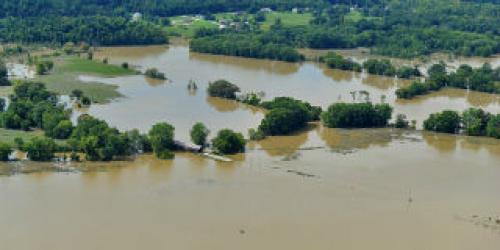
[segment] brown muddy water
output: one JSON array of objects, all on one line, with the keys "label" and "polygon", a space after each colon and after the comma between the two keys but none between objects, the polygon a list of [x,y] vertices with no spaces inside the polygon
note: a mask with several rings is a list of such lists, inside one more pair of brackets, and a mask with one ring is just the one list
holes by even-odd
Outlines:
[{"label": "brown muddy water", "polygon": [[[178,154],[174,161],[159,161],[148,155],[133,160],[113,163],[43,164],[24,162],[0,164],[0,249],[252,249],[427,249],[432,250],[455,249],[499,249],[500,245],[500,156],[500,140],[384,129],[348,130],[328,129],[313,123],[307,130],[292,136],[271,138],[248,144],[247,154],[232,156],[234,163],[220,163],[191,154]],[[103,49],[98,55],[117,63],[127,61],[142,68],[157,67],[170,78],[170,82],[151,81],[139,76],[104,79],[81,76],[85,80],[96,80],[118,85],[125,97],[106,105],[93,105],[88,112],[122,129],[138,128],[146,132],[154,122],[167,121],[175,125],[177,139],[188,140],[189,127],[198,120],[204,122],[214,131],[227,127],[243,132],[258,125],[263,115],[262,111],[238,103],[207,97],[204,91],[208,81],[224,78],[236,83],[245,91],[265,91],[266,99],[282,95],[293,96],[325,107],[333,101],[352,101],[351,91],[367,90],[373,101],[379,102],[381,95],[399,111],[420,122],[430,113],[449,108],[461,110],[471,106],[479,106],[497,114],[500,110],[498,96],[449,89],[415,100],[404,102],[395,101],[394,88],[402,83],[395,80],[326,69],[313,63],[295,64],[196,54],[190,54],[186,46],[177,45],[172,47],[118,48]],[[189,92],[186,87],[190,79],[196,80],[199,88],[197,92]]]}]

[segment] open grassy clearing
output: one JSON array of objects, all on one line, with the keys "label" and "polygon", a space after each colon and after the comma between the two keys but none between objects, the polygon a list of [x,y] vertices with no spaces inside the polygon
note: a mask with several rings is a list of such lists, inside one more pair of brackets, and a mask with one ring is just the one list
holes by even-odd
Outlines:
[{"label": "open grassy clearing", "polygon": [[218,28],[217,24],[216,24],[211,21],[205,20],[195,20],[193,21],[189,24],[182,23],[182,17],[178,16],[180,17],[173,17],[171,20],[173,24],[172,26],[166,27],[167,34],[168,34],[172,36],[179,36],[187,38],[192,38],[197,30],[201,28]]},{"label": "open grassy clearing", "polygon": [[277,19],[281,19],[283,25],[286,26],[299,26],[308,25],[310,21],[312,18],[312,14],[310,13],[305,13],[299,14],[301,13],[285,12],[272,12],[267,14],[266,15],[266,21],[262,23],[261,28],[264,30],[268,30],[272,24],[274,24]]}]

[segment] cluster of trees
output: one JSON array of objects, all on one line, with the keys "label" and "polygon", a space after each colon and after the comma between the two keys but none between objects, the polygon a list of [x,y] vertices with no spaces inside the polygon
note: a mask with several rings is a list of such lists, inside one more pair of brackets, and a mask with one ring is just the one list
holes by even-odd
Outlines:
[{"label": "cluster of trees", "polygon": [[58,97],[53,93],[48,91],[43,83],[33,82],[21,82],[14,87],[14,92],[10,97],[10,103],[6,111],[0,113],[0,125],[5,128],[12,129],[16,129],[29,130],[33,128],[43,129],[47,136],[58,139],[64,139],[68,138],[72,131],[72,124],[70,120],[71,111],[64,109],[63,105],[58,105]]},{"label": "cluster of trees", "polygon": [[368,102],[366,103],[336,103],[331,105],[321,116],[323,122],[327,127],[334,128],[362,128],[383,127],[387,126],[390,119],[391,119],[393,108],[387,104],[373,104]]},{"label": "cluster of trees", "polygon": [[336,69],[353,71],[357,72],[361,72],[362,68],[361,64],[358,63],[353,61],[352,59],[348,58],[347,59],[342,56],[338,54],[333,52],[330,52],[325,55],[320,57],[319,60],[324,63],[330,68]]},{"label": "cluster of trees", "polygon": [[151,44],[163,44],[168,42],[166,34],[162,28],[148,22],[133,22],[128,19],[123,17],[101,16],[84,16],[70,17],[48,16],[30,17],[21,18],[9,17],[4,19],[0,19],[0,40],[4,42],[45,43],[56,44],[61,45],[68,42],[75,42],[73,43],[85,42],[89,44],[104,45],[128,45]]},{"label": "cluster of trees", "polygon": [[150,68],[146,70],[144,74],[145,74],[145,76],[149,77],[154,79],[165,80],[167,79],[164,73],[159,71],[155,68]]},{"label": "cluster of trees", "polygon": [[360,72],[364,69],[369,73],[372,74],[387,76],[396,76],[407,79],[421,76],[421,73],[417,67],[404,66],[397,68],[387,59],[369,59],[362,64],[362,65],[356,62],[349,58],[345,58],[339,54],[332,52],[330,52],[325,55],[320,57],[319,60],[324,63],[330,68]]},{"label": "cluster of trees", "polygon": [[231,99],[235,100],[236,98],[236,93],[240,92],[240,88],[234,84],[226,80],[221,79],[214,82],[210,82],[208,87],[207,90],[208,94],[213,97],[218,97],[227,99]]},{"label": "cluster of trees", "polygon": [[372,74],[388,76],[395,76],[396,74],[396,69],[388,59],[380,59],[382,60],[374,59],[369,59],[363,63],[363,68],[365,68],[366,69],[368,73]]},{"label": "cluster of trees", "polygon": [[297,50],[292,47],[282,44],[274,43],[265,41],[261,36],[254,34],[237,34],[230,33],[226,34],[219,34],[212,36],[206,36],[193,39],[190,43],[190,49],[195,52],[226,55],[253,58],[269,59],[291,62],[296,62],[304,60],[304,56],[300,54]]},{"label": "cluster of trees", "polygon": [[487,136],[500,139],[500,114],[491,114],[479,108],[469,108],[461,114],[455,111],[447,110],[439,113],[431,114],[424,122],[424,129],[431,131],[456,134],[457,133],[463,133],[470,136]]},{"label": "cluster of trees", "polygon": [[475,69],[468,65],[461,65],[455,72],[447,73],[446,66],[443,62],[430,66],[428,73],[428,77],[425,82],[412,82],[409,86],[400,88],[396,91],[396,95],[400,98],[409,99],[416,96],[426,94],[433,91],[436,91],[444,87],[450,87],[474,90],[477,91],[491,93],[500,93],[500,67],[493,69],[490,64],[486,63],[481,67]]},{"label": "cluster of trees", "polygon": [[278,97],[270,101],[264,102],[260,104],[260,107],[268,110],[264,118],[258,128],[258,134],[262,134],[266,136],[285,135],[295,132],[305,127],[309,121],[318,121],[322,111],[321,107],[313,106],[306,102],[294,99],[290,97]]}]

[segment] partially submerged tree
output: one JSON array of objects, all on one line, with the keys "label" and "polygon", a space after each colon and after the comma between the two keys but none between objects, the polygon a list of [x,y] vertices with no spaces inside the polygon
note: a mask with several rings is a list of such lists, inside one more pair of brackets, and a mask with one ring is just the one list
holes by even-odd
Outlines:
[{"label": "partially submerged tree", "polygon": [[199,122],[192,127],[192,128],[190,132],[191,139],[194,144],[202,146],[202,147],[206,145],[207,143],[207,138],[210,132],[210,131],[203,123]]},{"label": "partially submerged tree", "polygon": [[229,129],[224,129],[219,131],[216,137],[212,141],[213,147],[216,152],[220,154],[232,154],[241,153],[245,151],[246,141],[241,133],[237,133]]}]

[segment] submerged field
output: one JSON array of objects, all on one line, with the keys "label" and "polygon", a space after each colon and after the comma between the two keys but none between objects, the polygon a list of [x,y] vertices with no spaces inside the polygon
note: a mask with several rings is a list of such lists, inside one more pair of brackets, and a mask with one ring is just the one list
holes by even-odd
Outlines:
[{"label": "submerged field", "polygon": [[79,79],[80,74],[90,75],[106,77],[116,77],[118,76],[133,75],[137,73],[131,69],[125,69],[117,65],[105,64],[99,61],[93,60],[89,60],[73,56],[54,57],[55,66],[53,71],[46,75],[38,77],[35,79],[45,83],[48,89],[56,92],[62,95],[69,95],[73,89],[79,89],[92,98],[93,102],[100,103],[108,102],[115,98],[123,96],[117,91],[117,86],[94,82],[84,82]]}]

